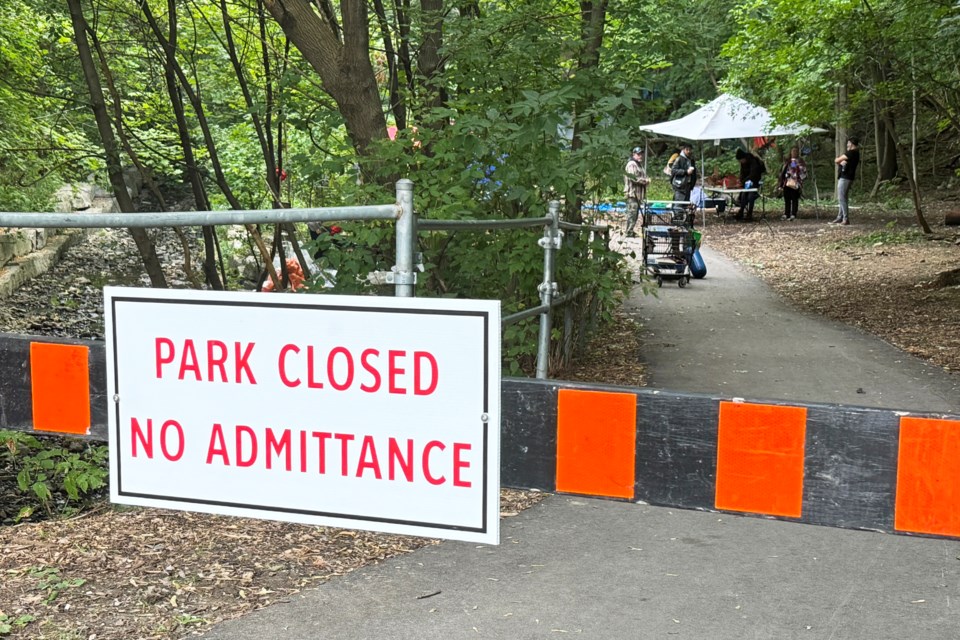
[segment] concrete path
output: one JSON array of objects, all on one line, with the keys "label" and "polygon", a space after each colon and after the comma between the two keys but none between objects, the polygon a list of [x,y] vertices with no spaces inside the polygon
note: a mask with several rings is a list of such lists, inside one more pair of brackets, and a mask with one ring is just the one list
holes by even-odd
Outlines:
[{"label": "concrete path", "polygon": [[543,503],[504,522],[500,547],[445,542],[335,580],[293,600],[217,626],[206,637],[221,640],[304,639],[424,640],[560,638],[571,637],[618,640],[637,638],[859,640],[956,640],[960,624],[960,543],[820,527],[711,513],[678,510],[566,496],[551,496]]},{"label": "concrete path", "polygon": [[[931,640],[960,638],[960,542],[845,530],[723,514],[687,511],[567,496],[549,496],[543,503],[503,522],[500,547],[447,542],[358,571],[291,600],[214,627],[206,637],[225,640],[259,640],[263,638],[358,640],[362,639],[589,638],[617,640],[630,638],[878,640],[912,638]],[[714,252],[706,251],[708,277],[683,289],[667,283],[657,299],[632,296],[628,305],[645,320],[649,333],[643,357],[649,362],[653,386],[733,397],[789,399],[960,413],[960,395],[952,378],[863,333],[795,311],[778,301],[767,287]]]},{"label": "concrete path", "polygon": [[681,289],[673,282],[665,282],[655,298],[635,289],[627,303],[627,309],[639,316],[645,328],[643,357],[649,366],[650,386],[672,390],[757,399],[766,398],[922,411],[960,413],[960,375],[951,375],[857,329],[798,310],[782,301],[768,286],[725,257],[705,246],[702,251],[708,270],[707,277]]}]

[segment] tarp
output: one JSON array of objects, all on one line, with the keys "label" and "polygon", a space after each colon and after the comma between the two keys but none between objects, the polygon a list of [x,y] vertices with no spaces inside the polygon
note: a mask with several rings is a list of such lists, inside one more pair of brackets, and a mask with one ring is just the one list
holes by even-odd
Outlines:
[{"label": "tarp", "polygon": [[825,130],[800,124],[774,125],[772,116],[767,110],[740,98],[727,94],[722,95],[692,113],[678,119],[661,123],[641,126],[640,130],[688,140],[715,140],[764,136],[769,137],[817,132],[824,132]]}]

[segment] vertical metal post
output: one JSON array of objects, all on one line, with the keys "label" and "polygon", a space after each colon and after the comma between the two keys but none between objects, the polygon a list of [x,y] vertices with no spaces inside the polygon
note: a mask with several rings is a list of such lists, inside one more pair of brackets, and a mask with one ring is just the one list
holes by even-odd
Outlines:
[{"label": "vertical metal post", "polygon": [[416,238],[416,222],[413,203],[413,182],[408,179],[401,179],[396,184],[396,193],[397,203],[400,208],[400,214],[396,222],[396,263],[393,275],[396,297],[414,297],[416,274],[414,270],[414,261]]},{"label": "vertical metal post", "polygon": [[[544,280],[538,288],[542,305],[551,305],[553,297],[556,292],[556,284],[554,280],[555,251],[558,247],[559,235],[559,215],[560,203],[556,201],[550,201],[548,216],[551,220],[550,224],[544,228],[544,235],[538,243],[544,250]],[[536,378],[545,380],[548,376],[550,341],[552,326],[552,309],[548,308],[545,312],[540,315],[540,323],[536,371]]]},{"label": "vertical metal post", "polygon": [[564,317],[563,352],[564,366],[569,365],[573,357],[574,333],[575,328],[574,318],[573,299],[563,307]]}]

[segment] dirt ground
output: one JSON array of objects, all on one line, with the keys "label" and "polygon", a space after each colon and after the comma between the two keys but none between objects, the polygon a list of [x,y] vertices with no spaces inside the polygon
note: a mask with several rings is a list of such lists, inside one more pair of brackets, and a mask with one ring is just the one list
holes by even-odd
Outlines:
[{"label": "dirt ground", "polygon": [[[436,542],[432,540],[270,522],[106,505],[77,519],[0,527],[0,637],[66,640],[171,639],[199,633],[212,624],[285,599],[359,567]],[[739,224],[707,220],[703,242],[749,267],[796,307],[855,325],[951,372],[960,372],[960,285],[936,286],[937,274],[960,266],[960,228],[942,226],[943,211],[954,205],[948,202],[931,208],[932,237],[916,233],[911,213],[866,206],[856,211],[850,227],[825,224],[833,216],[806,207],[797,222],[786,222],[771,214],[769,223]],[[641,327],[621,313],[615,323],[595,339],[576,367],[562,373],[562,378],[638,386],[645,383],[639,360]],[[76,287],[77,269],[53,275],[49,284],[34,282],[24,294],[24,307],[56,295],[55,286]],[[542,494],[504,490],[501,497],[501,516],[509,517],[541,500]],[[48,311],[40,308],[29,321],[25,312],[10,311],[12,330],[34,332],[43,327]],[[94,246],[92,262],[103,248]]]},{"label": "dirt ground", "polygon": [[[0,637],[46,640],[89,640],[170,639],[199,634],[211,625],[290,598],[302,590],[314,588],[332,578],[439,541],[435,540],[265,521],[102,504],[102,508],[73,519],[0,527]],[[590,356],[564,374],[568,379],[641,385],[643,370],[637,358],[640,345],[637,324],[620,314],[616,323],[590,346]],[[505,489],[501,490],[501,518],[511,517],[541,501],[543,493]]]},{"label": "dirt ground", "polygon": [[[25,524],[0,528],[0,637],[60,640],[157,639],[181,638],[201,631],[213,624],[289,598],[297,593],[364,566],[438,542],[429,539],[152,509],[105,507],[72,520]],[[543,499],[539,492],[501,491],[501,517],[511,517]]]}]

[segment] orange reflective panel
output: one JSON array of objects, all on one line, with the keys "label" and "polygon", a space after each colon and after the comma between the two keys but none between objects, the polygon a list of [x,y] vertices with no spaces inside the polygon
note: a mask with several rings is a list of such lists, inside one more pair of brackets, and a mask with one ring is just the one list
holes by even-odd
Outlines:
[{"label": "orange reflective panel", "polygon": [[634,394],[561,389],[558,393],[556,489],[561,492],[631,499],[635,496],[636,416],[637,399]]},{"label": "orange reflective panel", "polygon": [[717,471],[715,505],[717,509],[799,518],[802,512],[805,437],[807,408],[744,403],[720,402],[719,418]]},{"label": "orange reflective panel", "polygon": [[85,346],[48,343],[30,343],[30,370],[32,394],[33,426],[35,430],[88,435],[91,424],[89,376],[89,348]]},{"label": "orange reflective panel", "polygon": [[960,421],[909,417],[901,417],[900,429],[894,526],[896,530],[919,533],[960,536]]}]

